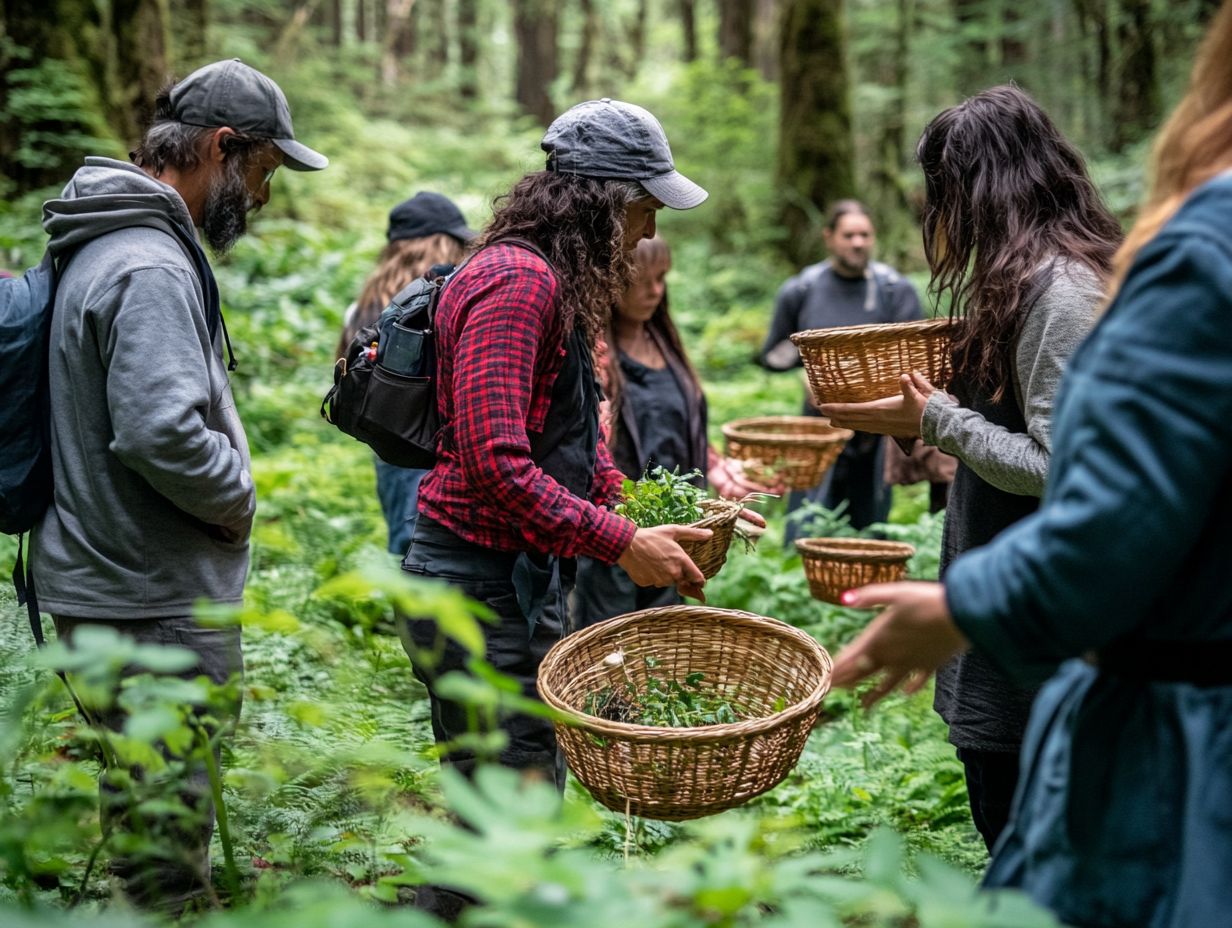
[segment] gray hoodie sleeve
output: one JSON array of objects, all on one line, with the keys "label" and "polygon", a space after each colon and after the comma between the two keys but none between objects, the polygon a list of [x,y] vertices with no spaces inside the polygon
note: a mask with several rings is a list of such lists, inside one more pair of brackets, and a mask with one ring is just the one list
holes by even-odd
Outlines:
[{"label": "gray hoodie sleeve", "polygon": [[993,424],[975,411],[962,407],[941,391],[934,393],[926,405],[922,421],[923,440],[959,458],[987,483],[1009,493],[1041,497],[1046,483],[1051,449],[1051,424],[1055,396],[1068,358],[1092,327],[1096,310],[1103,298],[1103,288],[1097,277],[1084,267],[1067,266],[1058,271],[1025,320],[1015,349],[1014,390],[1026,421],[1027,433],[1013,432]]},{"label": "gray hoodie sleeve", "polygon": [[212,351],[197,298],[196,283],[189,271],[165,266],[133,267],[113,284],[108,299],[119,305],[101,345],[107,370],[107,401],[114,432],[109,448],[128,467],[146,479],[155,490],[185,512],[210,525],[229,527],[233,534],[245,536],[255,508],[255,492],[244,456],[222,432],[209,428],[209,420],[228,411],[218,408],[230,399],[224,376],[211,371]]}]

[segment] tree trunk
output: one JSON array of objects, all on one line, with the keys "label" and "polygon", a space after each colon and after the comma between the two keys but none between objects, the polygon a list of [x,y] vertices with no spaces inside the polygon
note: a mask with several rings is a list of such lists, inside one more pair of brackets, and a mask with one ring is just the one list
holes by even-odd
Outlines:
[{"label": "tree trunk", "polygon": [[572,73],[571,86],[574,94],[580,96],[589,96],[591,84],[589,73],[599,32],[599,19],[594,0],[578,0],[583,19],[582,35]]},{"label": "tree trunk", "polygon": [[168,11],[163,0],[112,0],[111,5],[115,84],[113,93],[109,95],[108,119],[126,145],[134,145],[139,141],[153,114],[154,102],[158,92],[167,81],[170,73],[168,61]]},{"label": "tree trunk", "polygon": [[208,0],[186,0],[185,7],[187,26],[186,33],[179,41],[179,55],[175,56],[186,72],[207,63],[208,46],[207,35],[209,19]]},{"label": "tree trunk", "polygon": [[386,0],[385,4],[387,28],[383,38],[381,62],[381,79],[386,86],[394,86],[404,72],[406,64],[414,54],[416,43],[416,34],[412,18],[415,0]]},{"label": "tree trunk", "polygon": [[461,98],[474,101],[478,96],[478,61],[479,57],[478,0],[457,0],[457,32],[459,71],[459,90]]},{"label": "tree trunk", "polygon": [[755,64],[763,79],[772,82],[777,80],[779,64],[778,59],[780,40],[779,34],[780,4],[779,0],[757,0],[754,33]]},{"label": "tree trunk", "polygon": [[821,253],[820,229],[826,203],[855,194],[853,136],[846,61],[846,46],[842,0],[786,0],[782,25],[779,146],[777,180],[784,199],[783,220],[786,231],[785,252],[797,265],[818,259]]},{"label": "tree trunk", "polygon": [[638,0],[632,22],[628,30],[629,62],[625,69],[626,77],[631,80],[635,78],[645,54],[646,38],[646,29],[648,0]]},{"label": "tree trunk", "polygon": [[[11,192],[17,194],[64,182],[86,153],[95,148],[91,139],[104,133],[98,115],[106,111],[112,76],[110,31],[100,19],[98,6],[91,0],[46,0],[38,5],[24,0],[0,0],[0,75],[0,174],[12,184]],[[11,108],[12,95],[33,90],[60,95],[68,102],[64,106],[28,112]]]},{"label": "tree trunk", "polygon": [[343,0],[330,0],[330,23],[332,34],[332,43],[335,48],[339,48],[343,45],[344,39],[344,29]]},{"label": "tree trunk", "polygon": [[753,8],[754,0],[718,0],[719,12],[719,43],[720,59],[736,58],[746,66],[752,67],[753,27]]},{"label": "tree trunk", "polygon": [[959,37],[954,77],[958,94],[963,96],[977,92],[987,85],[990,61],[989,44],[987,40],[988,29],[985,20],[985,0],[952,0],[952,10],[955,22],[955,31]]},{"label": "tree trunk", "polygon": [[367,0],[355,0],[355,32],[357,40],[361,43],[367,42],[368,38]]},{"label": "tree trunk", "polygon": [[678,0],[678,10],[680,15],[683,37],[683,58],[685,62],[694,62],[698,56],[698,51],[696,21],[696,0]]},{"label": "tree trunk", "polygon": [[1127,146],[1146,137],[1156,128],[1161,112],[1161,104],[1157,73],[1157,63],[1152,32],[1150,0],[1121,0],[1121,9],[1117,27],[1120,65],[1112,126],[1111,144],[1114,151],[1121,151]]},{"label": "tree trunk", "polygon": [[451,57],[451,31],[449,27],[449,3],[445,0],[433,0],[428,7],[415,17],[427,30],[429,54],[426,71],[430,76],[439,77],[447,71]]},{"label": "tree trunk", "polygon": [[557,75],[557,35],[559,19],[557,0],[514,0],[514,30],[517,46],[517,71],[515,89],[515,99],[525,112],[533,116],[546,126],[556,115],[555,108],[550,96],[550,86]]}]

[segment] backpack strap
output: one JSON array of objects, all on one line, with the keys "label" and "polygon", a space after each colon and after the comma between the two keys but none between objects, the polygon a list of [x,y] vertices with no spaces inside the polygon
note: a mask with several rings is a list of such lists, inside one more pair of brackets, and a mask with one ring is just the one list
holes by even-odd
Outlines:
[{"label": "backpack strap", "polygon": [[45,642],[38,605],[32,565],[27,566],[23,554],[25,533],[19,533],[18,538],[18,548],[12,578],[19,606],[26,606],[32,632],[38,646],[43,647]]}]

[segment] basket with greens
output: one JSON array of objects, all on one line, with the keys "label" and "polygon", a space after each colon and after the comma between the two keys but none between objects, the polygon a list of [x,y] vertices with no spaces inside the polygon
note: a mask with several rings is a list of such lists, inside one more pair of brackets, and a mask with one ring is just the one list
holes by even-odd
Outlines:
[{"label": "basket with greens", "polygon": [[555,724],[558,742],[571,769],[597,801],[616,811],[665,820],[689,820],[733,808],[774,787],[793,769],[817,717],[830,682],[831,662],[828,654],[809,634],[773,619],[735,610],[680,605],[641,611],[610,619],[566,637],[551,648],[540,666],[537,687],[542,700],[563,715]]},{"label": "basket with greens", "polygon": [[681,475],[678,468],[671,471],[658,467],[650,470],[638,481],[626,480],[623,486],[624,500],[615,507],[615,512],[629,519],[642,528],[673,524],[685,525],[712,530],[711,538],[699,541],[680,541],[681,545],[707,580],[715,576],[725,563],[744,502],[707,498],[705,492],[694,481],[700,474],[696,471]]}]

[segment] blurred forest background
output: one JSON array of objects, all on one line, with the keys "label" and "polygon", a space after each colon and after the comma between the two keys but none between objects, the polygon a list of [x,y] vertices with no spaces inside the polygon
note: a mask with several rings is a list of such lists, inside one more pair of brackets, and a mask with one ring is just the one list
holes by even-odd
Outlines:
[{"label": "blurred forest background", "polygon": [[[368,449],[322,423],[318,413],[343,315],[383,248],[388,208],[424,188],[453,197],[476,229],[516,177],[544,166],[538,138],[553,115],[584,99],[607,96],[646,105],[664,123],[679,168],[712,193],[698,210],[661,213],[658,230],[672,247],[671,307],[709,398],[712,439],[734,417],[798,412],[803,390],[795,375],[771,375],[753,364],[781,281],[822,254],[820,227],[827,202],[854,194],[870,203],[880,234],[879,256],[906,271],[922,293],[926,282],[917,223],[922,186],[912,149],[926,121],[967,94],[1012,79],[1034,95],[1084,152],[1111,207],[1128,221],[1141,195],[1149,139],[1181,91],[1212,0],[313,0],[0,0],[0,265],[16,270],[37,262],[45,243],[39,211],[89,152],[123,158],[139,136],[157,88],[207,61],[236,55],[272,76],[289,95],[297,136],[332,159],[326,172],[275,174],[271,200],[233,251],[214,263],[239,366],[232,383],[250,442],[259,501],[245,606],[223,618],[244,623],[244,713],[216,793],[231,823],[216,834],[214,905],[236,909],[207,928],[333,928],[337,925],[427,925],[403,909],[379,921],[370,903],[406,901],[406,883],[462,877],[489,905],[468,924],[666,928],[703,925],[1025,928],[1053,921],[1006,905],[996,917],[974,902],[974,879],[988,859],[970,821],[962,774],[928,693],[891,697],[871,716],[854,710],[850,694],[833,694],[794,774],[745,808],[688,826],[633,821],[594,808],[579,786],[562,809],[493,779],[484,801],[438,790],[425,701],[389,621],[390,601],[410,594],[387,553]],[[103,863],[115,848],[98,831],[95,752],[59,682],[40,661],[11,590],[0,588],[0,924],[134,926],[131,914],[112,911]],[[754,554],[737,551],[707,589],[709,603],[775,617],[803,628],[835,653],[870,617],[810,599],[797,554],[782,545],[782,509],[769,508],[770,529]],[[887,535],[918,545],[911,576],[935,578],[942,518],[928,515],[927,485],[897,489]],[[179,696],[134,716],[128,742],[145,747],[182,723]],[[130,657],[119,644],[97,661],[117,672]],[[442,832],[446,806],[476,827]],[[837,514],[817,534],[851,533]],[[16,542],[0,535],[0,562],[10,562]],[[908,862],[903,847],[947,862]]]},{"label": "blurred forest background", "polygon": [[[0,168],[6,197],[62,182],[85,151],[124,153],[141,133],[154,93],[169,77],[221,56],[238,56],[271,73],[288,91],[299,132],[335,159],[334,184],[347,192],[401,199],[414,175],[408,164],[431,161],[436,139],[422,130],[454,129],[458,148],[438,153],[462,172],[493,155],[484,142],[502,131],[532,133],[572,103],[600,95],[644,103],[662,118],[680,165],[710,188],[715,198],[696,218],[719,253],[773,252],[795,264],[818,257],[816,230],[825,202],[856,194],[871,203],[881,227],[884,258],[918,267],[914,219],[921,189],[912,165],[913,144],[925,122],[940,109],[983,87],[1012,79],[1028,90],[1096,163],[1108,196],[1122,213],[1138,199],[1143,143],[1183,84],[1193,44],[1217,0],[843,0],[79,0],[4,0],[0,22]],[[376,165],[362,155],[393,124],[404,164]],[[303,217],[337,227],[352,222],[351,210],[341,208]],[[295,204],[277,196],[272,210],[295,213]],[[523,169],[538,158],[533,144],[525,144]]]}]

